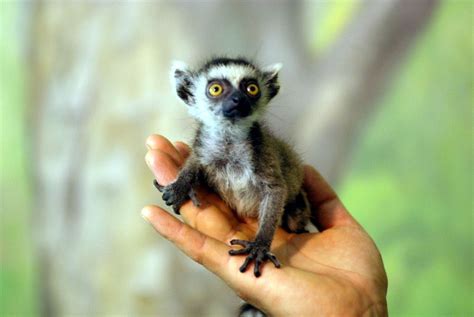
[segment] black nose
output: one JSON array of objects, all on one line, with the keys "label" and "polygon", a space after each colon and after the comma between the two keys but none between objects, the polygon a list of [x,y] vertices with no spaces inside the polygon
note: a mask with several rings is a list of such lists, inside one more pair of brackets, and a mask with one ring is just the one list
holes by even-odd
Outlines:
[{"label": "black nose", "polygon": [[229,118],[246,117],[250,112],[250,105],[248,100],[243,93],[237,91],[230,96],[224,101],[223,106],[223,113],[225,117]]},{"label": "black nose", "polygon": [[243,96],[239,94],[234,94],[231,98],[231,99],[234,104],[238,104],[242,102],[243,100]]}]

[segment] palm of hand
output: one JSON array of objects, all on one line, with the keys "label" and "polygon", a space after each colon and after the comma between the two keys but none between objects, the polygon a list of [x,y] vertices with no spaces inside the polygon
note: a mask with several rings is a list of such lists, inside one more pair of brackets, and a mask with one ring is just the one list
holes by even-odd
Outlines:
[{"label": "palm of hand", "polygon": [[[324,315],[386,315],[386,295],[387,281],[380,255],[374,243],[363,229],[349,214],[323,179],[312,170],[307,169],[305,184],[312,207],[317,210],[317,222],[321,232],[301,234],[290,234],[281,229],[277,230],[272,245],[272,250],[283,265],[277,270],[270,261],[264,264],[261,278],[255,278],[252,272],[240,273],[239,268],[246,256],[228,256],[229,241],[233,239],[253,240],[258,226],[257,219],[238,219],[232,211],[218,196],[203,189],[198,193],[202,205],[199,209],[188,202],[181,207],[181,214],[186,225],[157,207],[149,207],[145,209],[146,217],[159,232],[174,243],[189,256],[219,276],[245,300],[273,315],[298,316]],[[165,185],[173,181],[188,154],[188,149],[183,143],[177,143],[174,147],[165,137],[153,136],[146,141],[150,149],[147,155],[147,161],[159,183]]]}]

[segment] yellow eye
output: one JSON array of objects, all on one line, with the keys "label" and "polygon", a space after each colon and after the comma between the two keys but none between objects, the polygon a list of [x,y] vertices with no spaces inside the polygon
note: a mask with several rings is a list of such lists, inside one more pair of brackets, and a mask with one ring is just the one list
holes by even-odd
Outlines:
[{"label": "yellow eye", "polygon": [[248,94],[252,96],[256,96],[259,92],[259,87],[255,84],[249,84],[246,89]]},{"label": "yellow eye", "polygon": [[223,87],[219,84],[215,83],[209,86],[209,94],[214,97],[216,97],[222,94],[223,90]]}]

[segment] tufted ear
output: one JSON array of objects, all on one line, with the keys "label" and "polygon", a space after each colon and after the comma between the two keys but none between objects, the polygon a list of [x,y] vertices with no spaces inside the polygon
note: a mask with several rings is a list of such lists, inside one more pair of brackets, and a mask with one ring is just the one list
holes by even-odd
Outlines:
[{"label": "tufted ear", "polygon": [[193,85],[192,80],[192,73],[186,64],[182,62],[178,61],[173,61],[172,65],[170,77],[173,85],[179,98],[183,100],[187,105],[191,105],[194,100],[194,96],[192,92]]},{"label": "tufted ear", "polygon": [[268,92],[268,98],[269,100],[276,96],[278,94],[280,87],[278,80],[278,74],[282,67],[282,63],[276,63],[278,64],[273,64],[265,67],[262,69],[263,73],[264,83],[267,88]]}]

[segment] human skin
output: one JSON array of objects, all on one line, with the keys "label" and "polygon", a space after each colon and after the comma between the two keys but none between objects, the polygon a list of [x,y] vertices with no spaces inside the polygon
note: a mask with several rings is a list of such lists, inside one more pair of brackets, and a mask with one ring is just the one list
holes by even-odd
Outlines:
[{"label": "human skin", "polygon": [[[198,191],[201,207],[196,207],[189,201],[182,206],[180,211],[183,222],[158,206],[146,206],[142,211],[142,216],[164,237],[169,240],[188,256],[222,279],[244,300],[272,316],[387,316],[387,279],[381,256],[374,242],[363,228],[349,213],[329,185],[313,167],[305,166],[304,186],[320,231],[315,233],[291,234],[279,228],[276,232],[271,249],[283,266],[279,269],[268,263],[262,267],[262,276],[256,279],[251,266],[244,274],[238,270],[246,256],[229,256],[228,251],[237,247],[230,247],[229,241],[233,239],[252,240],[258,228],[258,219],[240,218],[215,194],[204,188]],[[159,184],[166,185],[174,181],[190,150],[188,146],[181,142],[172,143],[163,136],[151,135],[146,142],[148,149],[145,160]]]}]

